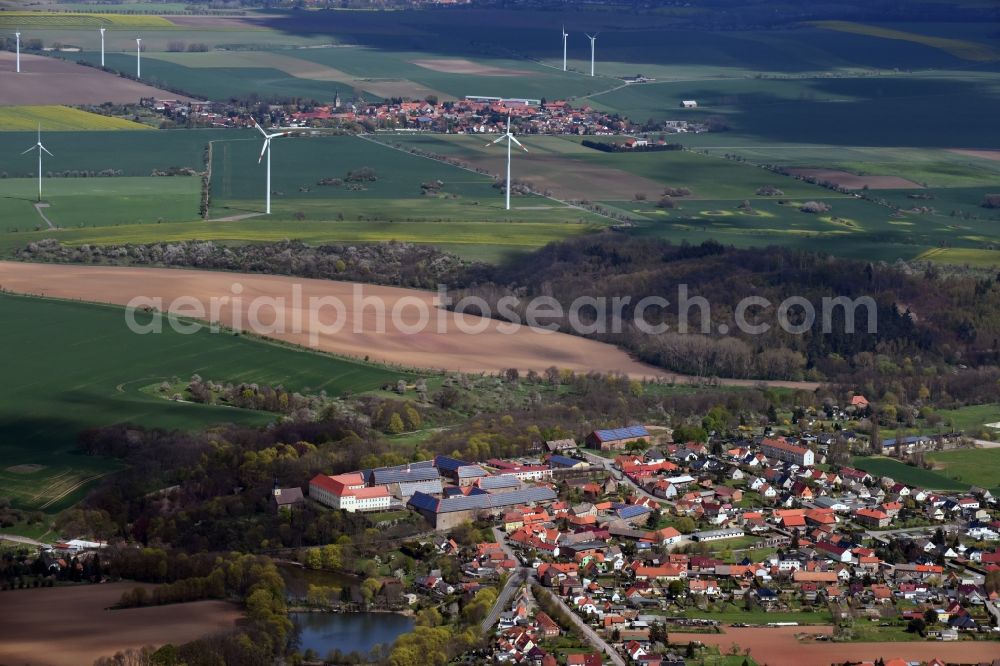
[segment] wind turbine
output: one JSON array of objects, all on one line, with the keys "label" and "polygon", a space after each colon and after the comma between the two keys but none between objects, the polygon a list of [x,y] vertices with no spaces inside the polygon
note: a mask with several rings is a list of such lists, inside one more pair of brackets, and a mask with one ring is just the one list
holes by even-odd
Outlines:
[{"label": "wind turbine", "polygon": [[38,149],[38,201],[41,202],[42,192],[42,151],[53,157],[51,152],[46,149],[43,145],[40,138],[40,123],[38,129],[38,134],[37,143],[22,153],[22,155],[26,154],[34,150]]},{"label": "wind turbine", "polygon": [[568,34],[565,30],[565,26],[562,27],[563,49],[563,72],[567,71],[567,44]]},{"label": "wind turbine", "polygon": [[20,40],[21,32],[15,32],[16,40],[16,72],[20,74]]},{"label": "wind turbine", "polygon": [[101,27],[99,30],[101,38],[101,68],[105,67],[105,28]]},{"label": "wind turbine", "polygon": [[507,139],[507,154],[506,177],[506,209],[510,211],[511,181],[511,161],[512,143],[517,144],[524,152],[528,152],[526,148],[517,140],[511,132],[511,118],[508,116],[507,128],[505,133],[493,141],[488,143],[487,147]]},{"label": "wind turbine", "polygon": [[266,153],[267,157],[266,178],[267,183],[266,198],[266,214],[271,214],[271,152],[270,148],[271,140],[280,137],[288,136],[291,132],[281,132],[270,134],[264,131],[254,118],[254,125],[264,137],[264,143],[259,157],[258,164],[262,161]]},{"label": "wind turbine", "polygon": [[596,39],[599,33],[596,33],[592,36],[585,33],[590,40],[591,44],[591,68],[590,73],[591,77],[595,76],[595,70],[594,66],[595,60],[595,45]]},{"label": "wind turbine", "polygon": [[136,39],[137,47],[137,79],[141,79],[141,43],[142,39],[137,37]]}]

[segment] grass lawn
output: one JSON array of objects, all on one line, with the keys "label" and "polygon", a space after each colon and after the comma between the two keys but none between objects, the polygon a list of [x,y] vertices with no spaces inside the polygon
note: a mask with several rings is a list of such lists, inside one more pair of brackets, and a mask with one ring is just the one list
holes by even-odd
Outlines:
[{"label": "grass lawn", "polygon": [[1000,468],[1000,449],[965,449],[928,453],[927,458],[934,463],[937,473],[959,483],[984,487],[995,493],[1000,491],[997,473]]},{"label": "grass lawn", "polygon": [[117,462],[84,456],[75,452],[76,435],[85,428],[123,422],[137,423],[149,428],[202,428],[218,423],[264,424],[275,418],[271,414],[224,407],[171,402],[143,392],[141,388],[175,377],[186,378],[196,373],[207,379],[223,382],[258,382],[337,395],[346,390],[366,391],[408,375],[378,366],[300,350],[243,337],[205,332],[184,336],[165,328],[163,334],[137,335],[128,331],[120,308],[4,295],[0,297],[0,314],[7,323],[0,334],[5,381],[0,389],[0,461],[0,496],[11,498],[16,507],[54,512],[77,502],[93,480],[117,468]]},{"label": "grass lawn", "polygon": [[905,484],[933,490],[967,490],[970,484],[961,482],[951,479],[937,471],[927,470],[911,466],[890,458],[879,456],[860,456],[853,459],[853,466],[864,470],[876,476],[888,476],[897,481]]}]

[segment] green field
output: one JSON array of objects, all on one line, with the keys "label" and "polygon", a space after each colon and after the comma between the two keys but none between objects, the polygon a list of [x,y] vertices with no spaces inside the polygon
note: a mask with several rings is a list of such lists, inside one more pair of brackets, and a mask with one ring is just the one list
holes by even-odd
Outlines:
[{"label": "green field", "polygon": [[[43,167],[45,171],[87,170],[97,172],[108,169],[120,170],[124,176],[148,177],[155,170],[163,170],[173,167],[187,167],[199,171],[203,170],[205,148],[209,141],[239,137],[241,133],[230,130],[167,130],[136,132],[104,131],[83,131],[47,132],[43,125],[42,142],[54,157],[45,156]],[[0,153],[9,157],[0,168],[9,178],[34,176],[38,159],[31,155],[17,156],[38,140],[35,131],[24,132],[0,132]],[[249,137],[249,131],[241,136]]]},{"label": "green field", "polygon": [[928,459],[934,463],[937,473],[955,481],[965,484],[988,488],[995,493],[1000,491],[1000,484],[997,477],[997,470],[1000,470],[1000,449],[996,448],[989,449],[967,449],[937,452],[928,454]]},{"label": "green field", "polygon": [[[523,136],[530,153],[518,156],[514,172],[540,189],[550,190],[557,198],[594,200],[613,213],[630,217],[635,223],[631,234],[695,243],[711,239],[738,246],[781,245],[863,259],[909,260],[945,245],[967,254],[962,259],[988,265],[995,253],[989,249],[1000,242],[1000,226],[952,217],[950,211],[956,209],[988,216],[987,210],[977,207],[989,187],[930,189],[932,200],[908,199],[909,190],[889,190],[872,193],[888,202],[883,205],[848,194],[842,194],[752,165],[722,158],[728,150],[716,147],[707,156],[698,150],[649,153],[605,153],[581,146],[576,138]],[[503,156],[491,152],[478,137],[405,134],[379,137],[384,142],[401,144],[498,172],[503,169]],[[664,187],[687,187],[692,194],[674,199],[675,208],[665,210],[657,205]],[[802,213],[798,208],[807,201],[822,201],[832,208],[825,214]],[[894,213],[891,203],[907,210],[920,205],[936,205],[935,213]],[[757,196],[761,186],[774,186],[784,193],[780,196]],[[681,135],[675,139],[687,143],[690,135]],[[739,209],[748,200],[753,210]],[[982,183],[992,172],[983,169]]]},{"label": "green field", "polygon": [[875,456],[871,457],[854,457],[853,466],[866,471],[876,476],[887,476],[899,482],[910,485],[931,490],[967,490],[971,484],[953,480],[936,471],[921,469],[886,457]]},{"label": "green field", "polygon": [[[0,295],[0,315],[7,324],[1,334],[5,383],[0,388],[0,460],[0,496],[11,497],[16,507],[53,512],[71,505],[82,496],[90,479],[114,469],[116,463],[79,455],[73,451],[77,433],[84,428],[123,422],[137,423],[149,428],[200,428],[227,422],[258,425],[271,421],[273,415],[230,408],[171,402],[140,390],[174,377],[185,379],[196,373],[212,381],[265,383],[302,391],[325,391],[331,395],[369,390],[407,375],[398,371],[232,335],[206,332],[183,336],[164,326],[164,334],[137,335],[128,330],[120,308]],[[41,465],[39,469],[10,468],[20,465]]]},{"label": "green field", "polygon": [[[42,211],[54,226],[64,228],[103,227],[127,224],[145,224],[161,222],[189,221],[199,219],[200,179],[192,176],[166,177],[47,178],[43,180],[43,201],[50,206]],[[37,180],[30,178],[0,179],[0,235],[8,235],[4,232],[45,231],[49,229],[34,207],[37,197]],[[20,238],[7,236],[4,240],[17,244]]]}]

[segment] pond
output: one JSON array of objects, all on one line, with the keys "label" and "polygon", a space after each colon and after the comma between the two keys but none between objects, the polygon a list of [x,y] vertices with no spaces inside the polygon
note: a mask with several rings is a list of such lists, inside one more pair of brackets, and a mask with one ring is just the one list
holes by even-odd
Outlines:
[{"label": "pond", "polygon": [[396,613],[380,613],[360,612],[354,613],[301,612],[289,614],[299,632],[300,653],[311,649],[322,657],[335,650],[346,654],[355,651],[366,655],[378,644],[390,646],[399,635],[410,632],[414,625],[414,618]]}]

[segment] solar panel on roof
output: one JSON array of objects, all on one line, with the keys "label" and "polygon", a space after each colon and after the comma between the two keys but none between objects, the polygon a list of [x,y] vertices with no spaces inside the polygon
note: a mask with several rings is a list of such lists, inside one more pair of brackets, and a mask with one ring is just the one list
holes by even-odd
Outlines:
[{"label": "solar panel on roof", "polygon": [[378,469],[372,470],[373,483],[378,484],[385,484],[403,482],[409,482],[430,481],[439,478],[438,470],[432,468],[406,469],[405,467],[401,469],[396,468],[388,469]]},{"label": "solar panel on roof", "polygon": [[421,492],[415,492],[408,502],[409,505],[418,510],[437,512],[439,500],[431,495]]},{"label": "solar panel on roof", "polygon": [[620,517],[625,519],[632,518],[651,512],[647,507],[636,505],[630,505],[617,510]]},{"label": "solar panel on roof", "polygon": [[452,471],[452,472],[461,467],[470,465],[470,463],[452,458],[448,456],[439,455],[434,460],[434,466],[438,468],[439,470]]},{"label": "solar panel on roof", "polygon": [[611,441],[639,437],[648,437],[649,433],[644,426],[632,426],[621,428],[600,430],[596,431],[597,436],[603,441]]}]

